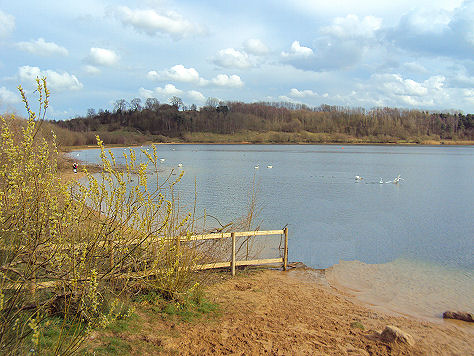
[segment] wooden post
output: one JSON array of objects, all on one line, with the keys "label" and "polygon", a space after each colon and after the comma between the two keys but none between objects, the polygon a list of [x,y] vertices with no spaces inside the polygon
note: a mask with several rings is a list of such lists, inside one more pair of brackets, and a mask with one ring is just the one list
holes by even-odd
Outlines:
[{"label": "wooden post", "polygon": [[288,260],[288,229],[286,226],[283,231],[284,231],[284,251],[283,266],[285,272],[287,270]]},{"label": "wooden post", "polygon": [[235,233],[233,232],[231,233],[232,243],[232,251],[231,262],[231,266],[232,276],[235,276],[236,257],[236,242]]}]

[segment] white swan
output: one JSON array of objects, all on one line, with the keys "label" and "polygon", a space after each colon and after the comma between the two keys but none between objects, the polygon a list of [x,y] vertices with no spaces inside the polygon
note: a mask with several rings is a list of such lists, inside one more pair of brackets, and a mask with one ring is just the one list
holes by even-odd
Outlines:
[{"label": "white swan", "polygon": [[180,163],[179,162],[178,167],[182,167],[183,165],[184,164]]},{"label": "white swan", "polygon": [[390,183],[397,184],[401,181],[399,180],[405,180],[399,176],[401,175],[399,175],[392,181],[388,181],[384,183]]},{"label": "white swan", "polygon": [[259,169],[259,165],[258,165],[253,168],[258,169]]},{"label": "white swan", "polygon": [[270,169],[274,167],[272,165],[268,165],[267,168]]},{"label": "white swan", "polygon": [[402,180],[404,179],[399,176],[401,175],[398,175],[393,181],[394,184],[398,184],[400,180]]}]

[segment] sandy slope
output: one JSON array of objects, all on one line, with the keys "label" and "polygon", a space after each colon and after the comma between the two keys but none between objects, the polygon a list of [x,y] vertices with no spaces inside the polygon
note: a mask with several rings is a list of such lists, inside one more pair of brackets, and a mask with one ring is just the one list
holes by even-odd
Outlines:
[{"label": "sandy slope", "polygon": [[[212,321],[201,320],[191,324],[157,321],[144,317],[140,339],[159,347],[162,354],[200,355],[219,354],[252,355],[268,354],[286,355],[474,355],[474,325],[465,323],[445,322],[434,323],[393,316],[374,311],[350,301],[348,296],[333,289],[314,270],[295,270],[287,272],[269,270],[264,272],[245,273],[218,283],[210,287],[210,295],[222,306],[222,316]],[[411,334],[417,343],[413,346],[384,343],[379,335],[386,325],[394,325]],[[146,354],[148,349],[142,347],[134,353]],[[151,354],[157,354],[156,349],[149,348]]]}]

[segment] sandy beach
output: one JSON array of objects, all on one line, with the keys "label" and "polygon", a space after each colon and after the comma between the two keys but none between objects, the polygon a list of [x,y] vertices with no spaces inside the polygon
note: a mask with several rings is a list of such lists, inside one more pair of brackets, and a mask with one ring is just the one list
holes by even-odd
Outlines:
[{"label": "sandy beach", "polygon": [[[355,301],[347,294],[329,286],[323,274],[311,269],[295,269],[286,272],[275,270],[240,272],[233,278],[225,277],[208,288],[208,297],[220,305],[222,315],[209,319],[199,319],[191,323],[158,319],[152,314],[140,312],[139,330],[127,330],[115,335],[131,346],[131,354],[152,355],[156,354],[205,355],[213,354],[252,355],[268,354],[273,355],[474,355],[474,325],[465,322],[449,321],[430,322],[412,318],[392,315],[371,309]],[[381,333],[387,325],[395,326],[412,336],[415,342],[413,346],[399,342],[387,342],[382,339]],[[92,335],[88,345],[101,345],[98,336]]]}]

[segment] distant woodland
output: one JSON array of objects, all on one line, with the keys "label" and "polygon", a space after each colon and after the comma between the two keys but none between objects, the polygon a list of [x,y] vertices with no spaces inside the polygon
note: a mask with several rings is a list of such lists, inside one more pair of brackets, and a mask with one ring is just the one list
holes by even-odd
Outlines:
[{"label": "distant woodland", "polygon": [[324,105],[313,107],[285,102],[267,103],[220,102],[216,99],[209,98],[206,105],[199,109],[194,105],[188,107],[184,106],[180,98],[172,97],[169,104],[162,104],[157,99],[149,98],[143,103],[138,97],[128,102],[124,99],[116,100],[113,111],[89,109],[86,117],[79,117],[64,121],[52,121],[55,125],[73,132],[66,137],[61,136],[62,144],[70,146],[96,144],[95,135],[99,134],[106,144],[130,144],[148,141],[161,142],[224,142],[284,143],[434,143],[474,141],[474,115],[455,112],[446,113],[390,108],[375,108],[370,110]]}]

